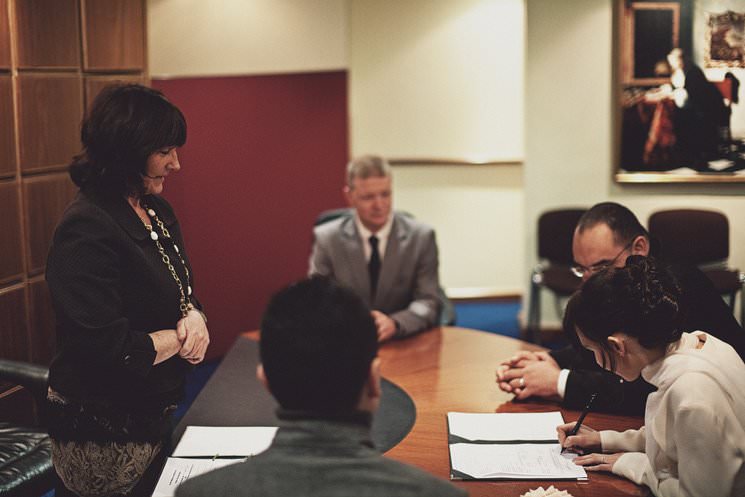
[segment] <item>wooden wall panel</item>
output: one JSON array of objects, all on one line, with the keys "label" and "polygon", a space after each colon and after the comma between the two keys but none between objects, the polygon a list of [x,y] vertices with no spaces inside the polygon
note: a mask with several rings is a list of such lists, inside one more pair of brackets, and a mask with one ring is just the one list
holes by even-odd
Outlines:
[{"label": "wooden wall panel", "polygon": [[20,280],[23,274],[23,260],[21,238],[21,217],[19,201],[19,186],[16,181],[0,182],[0,220],[0,264],[0,285],[15,280]]},{"label": "wooden wall panel", "polygon": [[65,172],[59,174],[38,176],[23,179],[23,188],[24,210],[26,214],[26,229],[28,252],[28,274],[32,275],[43,272],[55,227],[65,208],[74,196],[77,189]]},{"label": "wooden wall panel", "polygon": [[83,0],[84,54],[84,70],[88,71],[95,70],[133,70],[142,71],[145,67],[145,26],[143,21],[145,12],[144,0]]},{"label": "wooden wall panel", "polygon": [[80,65],[80,48],[78,0],[15,0],[15,14],[17,30],[17,40],[18,68],[61,68],[78,69]]},{"label": "wooden wall panel", "polygon": [[0,68],[7,69],[11,68],[10,33],[8,15],[8,0],[0,0]]},{"label": "wooden wall panel", "polygon": [[28,330],[26,318],[26,286],[20,285],[0,289],[0,345],[0,358],[15,360],[26,361],[30,359],[28,339]]},{"label": "wooden wall panel", "polygon": [[76,75],[57,74],[53,75],[22,74],[18,78],[19,139],[21,168],[23,172],[41,171],[65,167],[80,150],[79,131],[82,114],[82,82],[80,76]]},{"label": "wooden wall panel", "polygon": [[5,177],[12,176],[16,173],[15,156],[15,146],[14,131],[12,89],[11,75],[0,75],[0,177]]},{"label": "wooden wall panel", "polygon": [[47,284],[42,276],[29,281],[29,301],[30,309],[29,324],[32,362],[48,366],[51,362],[55,349],[55,319]]},{"label": "wooden wall panel", "polygon": [[146,84],[146,81],[143,75],[110,75],[106,76],[87,76],[85,79],[85,94],[86,110],[89,109],[93,101],[100,91],[108,85],[116,83],[133,83]]}]

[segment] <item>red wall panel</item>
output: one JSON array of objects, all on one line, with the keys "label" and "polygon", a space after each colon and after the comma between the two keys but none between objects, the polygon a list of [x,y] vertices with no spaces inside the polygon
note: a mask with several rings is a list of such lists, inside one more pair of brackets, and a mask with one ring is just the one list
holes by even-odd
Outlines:
[{"label": "red wall panel", "polygon": [[284,285],[306,275],[314,219],[321,210],[343,206],[342,190],[345,166],[348,156],[347,72],[332,72],[261,76],[153,80],[152,85],[159,89],[184,112],[188,125],[188,139],[180,154],[181,171],[167,179],[164,194],[172,203],[182,224],[188,251],[195,272],[195,291],[207,310],[212,341],[208,357],[224,354],[240,332],[258,328],[262,311],[272,293]]}]

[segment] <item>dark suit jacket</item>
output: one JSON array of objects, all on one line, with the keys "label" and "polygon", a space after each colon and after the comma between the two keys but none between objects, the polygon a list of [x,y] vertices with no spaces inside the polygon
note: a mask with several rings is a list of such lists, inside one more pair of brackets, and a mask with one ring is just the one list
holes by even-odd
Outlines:
[{"label": "dark suit jacket", "polygon": [[[161,409],[181,396],[186,371],[191,367],[177,355],[153,367],[156,351],[148,333],[162,329],[174,329],[180,318],[178,287],[143,224],[124,198],[106,198],[79,193],[64,213],[56,229],[47,262],[46,276],[56,316],[57,352],[50,368],[50,386],[63,395],[80,401],[95,400],[114,404],[129,412],[141,409]],[[169,204],[161,197],[147,196],[146,200],[166,226],[188,264],[179,225]],[[162,243],[182,281],[186,282],[186,276],[171,243]]]},{"label": "dark suit jacket", "polygon": [[[647,396],[656,388],[640,378],[633,382],[625,382],[615,375],[600,368],[595,361],[593,354],[580,346],[573,330],[565,330],[565,334],[575,345],[551,352],[552,357],[556,360],[561,368],[570,369],[566,385],[564,404],[568,408],[581,409],[593,392],[600,392],[593,406],[593,409],[635,415],[643,415]],[[683,321],[682,331],[687,332],[699,330],[707,332],[728,343],[736,350],[740,357],[745,358],[745,333],[735,319],[732,312],[717,292],[710,280],[696,267],[673,266],[672,270],[677,277],[683,290],[681,305]]]},{"label": "dark suit jacket", "polygon": [[369,435],[370,417],[332,420],[305,418],[301,415],[288,419],[288,413],[279,412],[279,417],[283,420],[271,447],[265,452],[239,463],[188,480],[177,488],[176,497],[390,497],[465,497],[466,492],[417,468],[383,457],[373,446]]},{"label": "dark suit jacket", "polygon": [[439,297],[438,254],[434,231],[430,227],[397,213],[394,218],[382,264],[374,301],[371,299],[370,280],[361,238],[356,227],[354,216],[345,216],[314,228],[314,243],[310,260],[309,275],[318,274],[331,277],[341,284],[354,290],[370,308],[386,313],[399,324],[399,336],[409,335],[435,326],[438,322],[440,307]]}]

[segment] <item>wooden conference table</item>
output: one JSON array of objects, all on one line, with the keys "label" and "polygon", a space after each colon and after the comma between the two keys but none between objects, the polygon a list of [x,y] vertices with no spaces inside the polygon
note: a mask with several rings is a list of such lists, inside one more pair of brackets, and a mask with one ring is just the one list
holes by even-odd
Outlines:
[{"label": "wooden conference table", "polygon": [[[402,442],[385,454],[389,457],[412,464],[444,479],[449,478],[449,458],[447,444],[446,413],[450,411],[475,412],[538,412],[560,410],[567,421],[577,420],[580,412],[560,408],[559,404],[547,402],[511,402],[513,395],[502,392],[495,383],[495,370],[500,362],[507,359],[520,350],[542,350],[535,345],[499,335],[456,327],[444,327],[427,331],[409,339],[387,343],[380,348],[382,375],[405,390],[416,404],[416,421],[412,430]],[[547,487],[552,484],[557,488],[568,491],[575,497],[650,496],[649,490],[609,473],[588,473],[588,480],[583,482],[519,481],[466,481],[453,483],[467,490],[472,497],[518,496],[538,486]],[[641,427],[644,418],[593,413],[589,413],[584,423],[594,428],[622,430]]]},{"label": "wooden conference table", "polygon": [[[502,392],[494,382],[496,366],[520,350],[541,350],[540,347],[504,336],[456,327],[443,327],[427,331],[408,339],[386,343],[380,349],[382,375],[406,391],[416,405],[416,421],[411,431],[400,443],[387,452],[385,456],[417,466],[443,479],[449,479],[449,455],[447,442],[446,413],[450,411],[475,412],[539,412],[560,410],[567,421],[577,420],[579,412],[560,408],[559,404],[548,402],[511,402],[512,395]],[[456,481],[455,484],[467,490],[472,497],[491,496],[517,497],[538,486],[547,487],[552,484],[557,488],[568,491],[575,497],[601,497],[650,496],[647,487],[640,487],[626,480],[608,473],[588,473],[589,479],[583,482],[559,481]],[[641,427],[643,418],[590,413],[585,422],[594,428],[622,430]],[[214,392],[216,385],[209,385],[202,391],[213,390],[214,399],[202,399],[210,409],[209,417],[215,416],[214,400],[224,397],[225,393]],[[232,375],[245,375],[243,368],[233,369]],[[249,332],[243,336],[256,340],[258,332]],[[234,409],[251,408],[255,407],[236,405]],[[234,380],[220,377],[229,383]]]}]

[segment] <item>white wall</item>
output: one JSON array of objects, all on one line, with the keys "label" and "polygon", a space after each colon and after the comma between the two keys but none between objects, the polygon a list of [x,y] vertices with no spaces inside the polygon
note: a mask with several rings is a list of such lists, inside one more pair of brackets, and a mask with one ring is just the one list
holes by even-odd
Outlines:
[{"label": "white wall", "polygon": [[173,77],[304,72],[347,69],[346,0],[148,0],[148,40],[150,75],[157,78]]},{"label": "white wall", "polygon": [[[569,206],[589,206],[600,201],[609,200],[621,203],[632,209],[644,224],[652,211],[667,208],[691,207],[722,210],[730,219],[730,260],[733,267],[745,268],[745,185],[626,185],[614,184],[612,176],[613,115],[612,84],[612,0],[528,0],[527,6],[526,115],[525,210],[525,245],[527,249],[522,271],[527,275],[536,262],[536,242],[535,231],[539,214],[551,208]],[[543,306],[547,321],[558,326],[559,320],[551,307]]]},{"label": "white wall", "polygon": [[523,219],[523,188],[522,165],[489,167],[481,166],[464,166],[448,167],[430,166],[394,167],[394,196],[396,208],[407,211],[436,228],[440,258],[440,273],[442,282],[452,297],[463,297],[496,294],[516,295],[521,293],[524,276],[522,271],[523,243],[522,233]]},{"label": "white wall", "polygon": [[523,233],[522,228],[523,185],[520,165],[448,166],[426,165],[427,158],[476,160],[493,159],[519,162],[523,156],[524,7],[520,0],[349,0],[349,34],[351,149],[353,154],[378,153],[389,157],[424,159],[421,165],[394,167],[394,203],[436,228],[441,256],[441,280],[453,296],[485,289],[488,293],[517,294],[522,286]]},{"label": "white wall", "polygon": [[351,81],[350,108],[352,120],[351,140],[354,151],[375,150],[383,155],[398,157],[439,157],[517,159],[523,158],[523,1],[517,0],[350,0],[350,61]]}]

